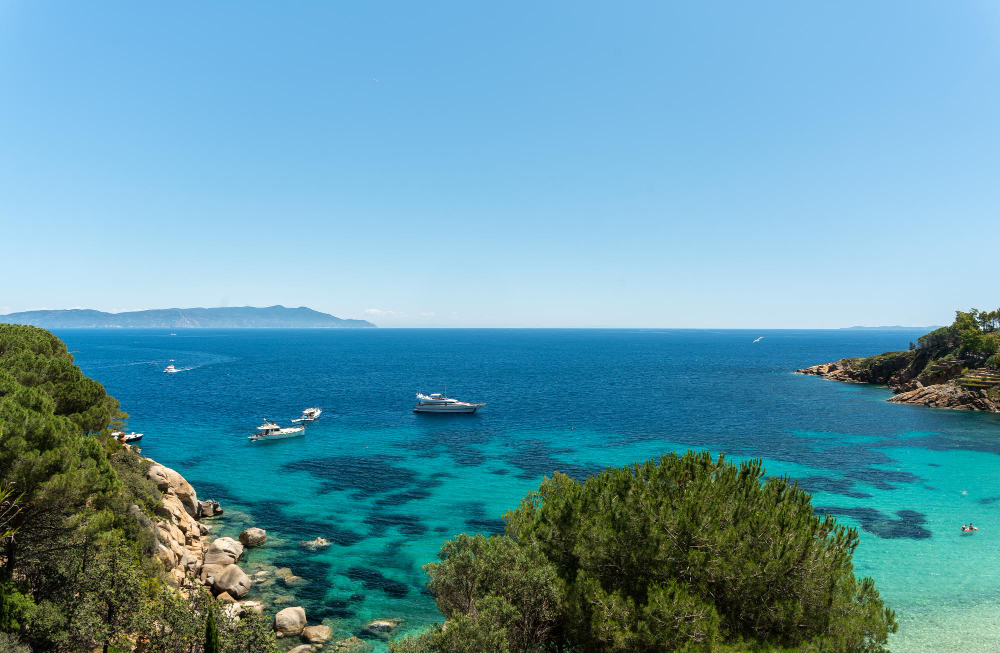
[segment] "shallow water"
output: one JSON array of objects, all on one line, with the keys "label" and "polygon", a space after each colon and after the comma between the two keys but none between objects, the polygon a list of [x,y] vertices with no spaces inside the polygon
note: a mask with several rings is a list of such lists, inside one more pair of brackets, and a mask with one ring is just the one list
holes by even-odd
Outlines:
[{"label": "shallow water", "polygon": [[[182,330],[60,330],[84,372],[103,382],[131,416],[128,428],[145,433],[143,452],[184,474],[203,498],[218,498],[227,510],[219,530],[232,534],[251,524],[267,529],[269,542],[245,557],[250,570],[263,563],[291,569],[304,583],[287,587],[280,581],[265,581],[252,590],[274,606],[304,604],[311,624],[325,621],[342,637],[359,633],[367,619],[404,618],[406,631],[441,619],[425,590],[421,565],[433,559],[442,541],[458,531],[500,532],[502,514],[555,469],[581,478],[593,470],[693,448],[724,452],[733,458],[762,457],[769,474],[796,476],[814,495],[814,504],[862,530],[862,542],[854,556],[858,573],[872,576],[901,623],[891,647],[899,651],[976,651],[1000,649],[1000,571],[994,563],[1000,550],[1000,416],[890,404],[888,389],[837,383],[790,373],[797,367],[902,348],[921,333],[907,331],[470,330]],[[325,411],[304,437],[269,443],[249,443],[245,437],[266,417],[284,423],[313,404]],[[450,395],[488,403],[479,414],[445,416],[412,414],[413,393],[440,391],[447,382]],[[298,543],[321,535],[334,544],[313,553]],[[960,525],[971,520],[981,527],[975,535],[962,535]],[[170,358],[183,373],[162,374]]]}]

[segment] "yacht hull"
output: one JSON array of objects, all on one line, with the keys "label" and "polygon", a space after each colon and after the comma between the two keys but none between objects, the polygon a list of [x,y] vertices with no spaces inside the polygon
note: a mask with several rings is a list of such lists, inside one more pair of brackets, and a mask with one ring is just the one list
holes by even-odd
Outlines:
[{"label": "yacht hull", "polygon": [[419,413],[437,413],[441,414],[460,413],[474,413],[483,405],[424,405],[422,406],[416,406],[412,411]]},{"label": "yacht hull", "polygon": [[284,433],[279,433],[264,435],[253,435],[248,438],[252,441],[267,441],[285,439],[301,436],[305,434],[305,429],[301,428],[292,432]]}]

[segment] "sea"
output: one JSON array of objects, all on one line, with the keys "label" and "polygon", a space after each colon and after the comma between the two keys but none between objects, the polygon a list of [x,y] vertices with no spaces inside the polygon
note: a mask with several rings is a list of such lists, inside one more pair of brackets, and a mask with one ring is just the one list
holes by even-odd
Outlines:
[{"label": "sea", "polygon": [[[373,619],[402,619],[392,638],[443,620],[426,588],[425,564],[434,560],[443,542],[457,533],[501,533],[503,515],[556,469],[580,480],[599,470],[690,450],[708,450],[734,461],[761,458],[768,475],[793,477],[812,493],[814,507],[861,531],[854,572],[871,577],[901,626],[889,642],[893,651],[1000,651],[1000,415],[891,404],[888,388],[834,382],[793,373],[803,366],[907,348],[921,330],[698,330],[282,329],[74,330],[57,330],[86,374],[102,382],[129,415],[128,429],[143,432],[142,453],[184,474],[203,499],[218,499],[226,513],[213,524],[216,534],[235,536],[250,525],[267,529],[267,544],[247,551],[241,563],[250,571],[267,570],[248,597],[266,601],[270,612],[295,604],[305,607],[310,624],[329,624],[337,639],[358,635],[385,651],[385,640],[364,628]],[[284,425],[312,405],[324,411],[301,438],[252,443],[247,437],[266,418]],[[415,415],[415,393],[443,392],[487,405],[475,415]],[[275,578],[274,568],[287,568],[302,581],[287,584]],[[321,536],[331,546],[312,550],[302,544]],[[980,528],[970,536],[960,530],[969,521]],[[168,363],[182,371],[163,374]]]}]

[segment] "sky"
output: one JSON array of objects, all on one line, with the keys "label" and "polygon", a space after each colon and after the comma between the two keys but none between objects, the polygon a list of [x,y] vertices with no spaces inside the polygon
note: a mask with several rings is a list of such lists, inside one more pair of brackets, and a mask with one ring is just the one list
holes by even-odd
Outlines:
[{"label": "sky", "polygon": [[956,308],[1000,306],[1000,4],[992,1],[765,2],[413,1],[187,2],[183,3],[0,1],[0,312],[79,307],[115,311],[170,307],[300,305],[385,326],[805,328],[949,323]]}]

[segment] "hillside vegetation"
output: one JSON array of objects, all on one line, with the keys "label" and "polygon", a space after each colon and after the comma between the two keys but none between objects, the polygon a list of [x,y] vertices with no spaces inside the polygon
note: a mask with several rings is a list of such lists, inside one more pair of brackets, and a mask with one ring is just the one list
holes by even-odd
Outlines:
[{"label": "hillside vegetation", "polygon": [[163,566],[153,558],[157,541],[151,518],[161,502],[159,490],[144,477],[150,463],[109,435],[127,417],[101,384],[83,375],[60,340],[44,329],[0,323],[0,521],[0,645],[13,649],[21,642],[36,651],[142,650],[171,653],[199,653],[204,650],[206,620],[213,614],[224,651],[262,652],[275,650],[272,635],[254,614],[236,622],[219,613],[218,602],[206,593],[180,594],[164,577]]}]

